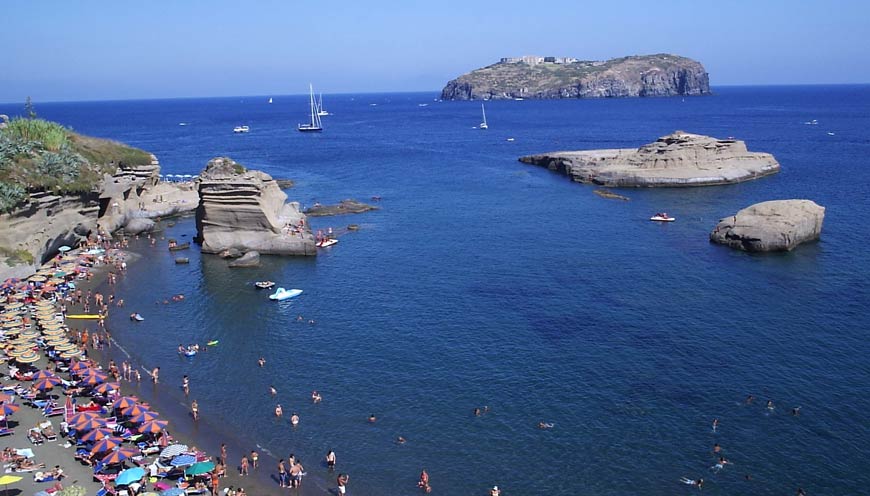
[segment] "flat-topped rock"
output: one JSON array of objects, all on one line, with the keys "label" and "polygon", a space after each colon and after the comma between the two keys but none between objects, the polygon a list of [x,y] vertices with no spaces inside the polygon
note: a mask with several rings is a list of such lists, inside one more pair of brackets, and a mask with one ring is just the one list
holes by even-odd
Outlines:
[{"label": "flat-topped rock", "polygon": [[233,248],[243,252],[256,251],[262,254],[289,255],[316,255],[315,240],[309,228],[306,216],[300,211],[298,202],[286,203],[287,197],[271,176],[261,171],[249,170],[227,157],[218,157],[209,162],[196,181],[199,197],[199,205],[196,212],[197,240],[205,253],[218,253]]},{"label": "flat-topped rock", "polygon": [[809,200],[777,200],[758,203],[741,210],[734,215],[721,220],[711,233],[710,238],[712,242],[723,244],[733,248],[751,252],[790,251],[802,243],[819,239],[826,209]]},{"label": "flat-topped rock", "polygon": [[635,149],[606,149],[579,151],[563,151],[520,157],[521,162],[542,166],[567,175],[577,182],[597,184],[612,187],[686,187],[731,184],[759,178],[778,172],[781,166],[770,153],[750,152],[743,141],[732,139],[721,139],[678,131]]},{"label": "flat-topped rock", "polygon": [[335,205],[324,205],[316,204],[310,208],[305,210],[305,214],[312,216],[327,216],[362,213],[372,210],[376,210],[380,207],[366,204],[352,199],[346,199]]}]

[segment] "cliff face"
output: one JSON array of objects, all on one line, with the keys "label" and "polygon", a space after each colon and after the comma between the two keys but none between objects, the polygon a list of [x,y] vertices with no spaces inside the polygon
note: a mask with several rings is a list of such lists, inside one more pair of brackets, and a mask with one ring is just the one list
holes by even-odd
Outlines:
[{"label": "cliff face", "polygon": [[[316,246],[305,216],[300,211],[297,203],[285,203],[287,198],[272,177],[260,171],[247,170],[227,157],[211,159],[197,181],[199,194],[199,205],[196,211],[197,239],[202,245],[202,251],[206,253],[217,253],[232,248],[242,251],[256,251],[262,254],[293,255],[316,255]],[[300,232],[295,232],[286,226],[298,226],[304,224]]]},{"label": "cliff face", "polygon": [[535,65],[523,63],[499,63],[473,71],[449,82],[442,91],[441,98],[445,100],[500,99],[526,98],[545,99],[572,98],[635,97],[706,95],[710,93],[708,73],[700,63],[688,58],[666,54],[624,57],[603,62],[581,61],[568,64],[543,63]]},{"label": "cliff face", "polygon": [[744,142],[732,139],[721,139],[678,131],[636,149],[610,149],[557,152],[521,157],[522,162],[546,167],[565,174],[578,182],[591,183],[614,187],[679,187],[730,184],[754,179],[778,172],[781,166],[771,154],[748,151]]}]

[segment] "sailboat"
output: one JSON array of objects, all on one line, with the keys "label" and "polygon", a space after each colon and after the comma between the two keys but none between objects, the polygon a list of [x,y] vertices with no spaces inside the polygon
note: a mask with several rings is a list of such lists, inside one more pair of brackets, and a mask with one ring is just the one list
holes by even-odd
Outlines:
[{"label": "sailboat", "polygon": [[325,111],[324,107],[323,109],[322,92],[320,95],[318,106],[318,110],[317,114],[320,116],[326,116],[330,115],[329,112]]},{"label": "sailboat", "polygon": [[480,129],[484,130],[488,129],[488,125],[486,120],[485,109],[483,104],[481,104],[482,114],[482,116],[483,120],[479,126]]},{"label": "sailboat", "polygon": [[304,124],[298,124],[297,129],[301,132],[318,132],[322,131],[322,126],[320,116],[318,113],[318,107],[313,94],[313,85],[310,84],[310,116],[311,120],[310,123]]},{"label": "sailboat", "polygon": [[272,104],[273,103],[273,99],[270,97],[268,101],[269,104]]}]

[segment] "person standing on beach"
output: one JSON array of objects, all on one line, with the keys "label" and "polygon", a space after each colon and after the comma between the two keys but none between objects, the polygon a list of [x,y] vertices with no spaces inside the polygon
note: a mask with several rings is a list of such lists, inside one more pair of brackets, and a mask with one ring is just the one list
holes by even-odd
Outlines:
[{"label": "person standing on beach", "polygon": [[297,462],[290,468],[291,487],[295,488],[300,486],[304,473],[304,468],[301,462]]},{"label": "person standing on beach", "polygon": [[226,465],[227,461],[227,448],[225,443],[222,443],[220,449],[220,462],[222,465]]},{"label": "person standing on beach", "polygon": [[249,467],[249,461],[247,456],[243,456],[241,460],[240,467],[240,476],[246,476],[248,475]]},{"label": "person standing on beach", "polygon": [[279,486],[282,488],[286,487],[286,469],[284,463],[284,459],[280,459],[278,463],[278,474]]}]

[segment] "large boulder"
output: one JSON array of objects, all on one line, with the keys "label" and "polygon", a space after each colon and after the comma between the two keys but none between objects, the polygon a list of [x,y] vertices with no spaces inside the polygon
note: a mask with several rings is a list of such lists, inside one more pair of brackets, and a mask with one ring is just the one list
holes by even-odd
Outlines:
[{"label": "large boulder", "polygon": [[153,220],[146,218],[135,217],[129,219],[124,226],[124,229],[127,234],[136,235],[145,232],[150,232],[155,228],[155,223]]},{"label": "large boulder", "polygon": [[227,157],[218,157],[209,162],[196,181],[199,194],[199,205],[196,211],[197,239],[202,245],[202,253],[218,253],[233,248],[246,252],[253,250],[263,254],[288,255],[316,255],[315,241],[308,225],[306,216],[300,211],[298,203],[286,203],[286,196],[271,176],[260,171],[249,170]]},{"label": "large boulder", "polygon": [[825,212],[825,208],[809,200],[778,200],[759,203],[741,210],[734,215],[721,220],[710,235],[711,241],[729,246],[733,248],[751,252],[790,251],[800,244],[808,241],[817,240],[820,236]]},{"label": "large boulder", "polygon": [[553,152],[521,157],[520,162],[543,166],[568,175],[573,181],[616,187],[685,187],[730,184],[755,179],[779,172],[781,166],[770,153],[749,152],[744,142],[733,138],[721,139],[678,131],[635,149],[609,149]]},{"label": "large boulder", "polygon": [[255,251],[249,251],[239,258],[234,260],[228,264],[229,267],[234,268],[254,267],[258,267],[260,263],[260,254]]}]

